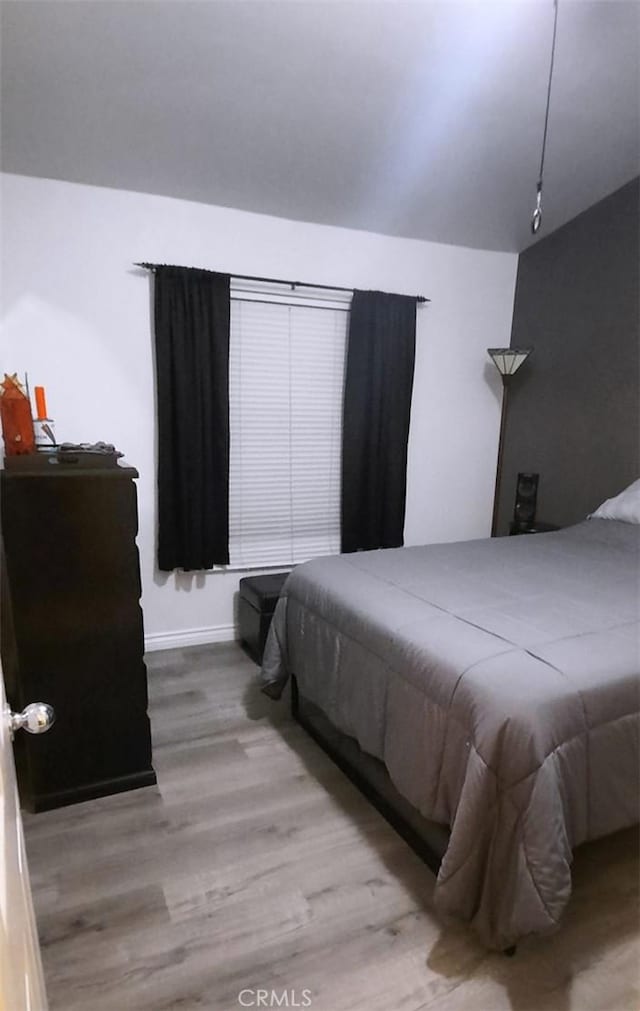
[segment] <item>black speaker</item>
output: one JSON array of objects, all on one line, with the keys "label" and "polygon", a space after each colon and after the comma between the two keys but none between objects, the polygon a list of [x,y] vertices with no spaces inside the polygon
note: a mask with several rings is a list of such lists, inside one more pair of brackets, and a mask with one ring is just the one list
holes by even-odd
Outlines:
[{"label": "black speaker", "polygon": [[518,473],[517,478],[514,514],[514,526],[521,529],[532,526],[535,522],[536,508],[539,474],[535,473]]}]

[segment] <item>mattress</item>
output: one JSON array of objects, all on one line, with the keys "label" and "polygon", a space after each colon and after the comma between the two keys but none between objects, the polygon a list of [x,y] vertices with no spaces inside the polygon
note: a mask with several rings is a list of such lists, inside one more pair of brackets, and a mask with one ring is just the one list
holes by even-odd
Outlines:
[{"label": "mattress", "polygon": [[581,843],[638,822],[640,699],[640,527],[615,521],[591,520],[553,533],[348,554],[298,565],[287,581],[273,618],[261,674],[264,692],[278,698],[291,672],[297,676],[300,692],[321,709],[338,730],[353,737],[363,750],[384,762],[395,788],[426,818],[448,827],[451,836],[437,878],[435,901],[441,912],[472,924],[488,948],[505,949],[529,935],[555,929],[570,896],[572,850]]}]

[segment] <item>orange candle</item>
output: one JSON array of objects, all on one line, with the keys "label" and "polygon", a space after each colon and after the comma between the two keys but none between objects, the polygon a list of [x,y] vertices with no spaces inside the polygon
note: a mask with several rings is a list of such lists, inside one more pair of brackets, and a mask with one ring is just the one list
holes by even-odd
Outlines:
[{"label": "orange candle", "polygon": [[34,387],[35,395],[37,415],[37,420],[47,420],[47,415],[45,393],[44,387],[40,386]]}]

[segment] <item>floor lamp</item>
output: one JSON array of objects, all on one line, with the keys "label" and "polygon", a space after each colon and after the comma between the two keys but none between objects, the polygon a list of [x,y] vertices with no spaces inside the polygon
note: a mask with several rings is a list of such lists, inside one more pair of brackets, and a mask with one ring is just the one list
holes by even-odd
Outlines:
[{"label": "floor lamp", "polygon": [[489,348],[488,352],[502,378],[503,390],[500,429],[499,435],[498,454],[492,523],[491,536],[496,536],[503,455],[504,443],[504,437],[508,397],[508,386],[511,379],[531,353],[532,349],[500,348]]}]

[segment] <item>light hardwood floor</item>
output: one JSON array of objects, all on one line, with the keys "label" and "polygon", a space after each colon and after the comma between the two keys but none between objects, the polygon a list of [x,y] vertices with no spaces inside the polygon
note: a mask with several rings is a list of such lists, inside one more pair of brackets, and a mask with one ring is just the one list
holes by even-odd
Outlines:
[{"label": "light hardwood floor", "polygon": [[485,952],[466,928],[441,924],[432,909],[433,875],[298,726],[291,723],[285,703],[273,703],[257,692],[254,666],[233,643],[153,654],[148,659],[157,786],[25,818],[27,845],[51,1011],[160,1011],[164,1009],[234,1011],[257,997],[246,991],[261,988],[302,1004],[307,990],[312,1011],[617,1011],[639,1011],[638,834],[633,830],[582,848],[576,855],[573,898],[561,930],[552,939],[525,942],[514,959]]}]

